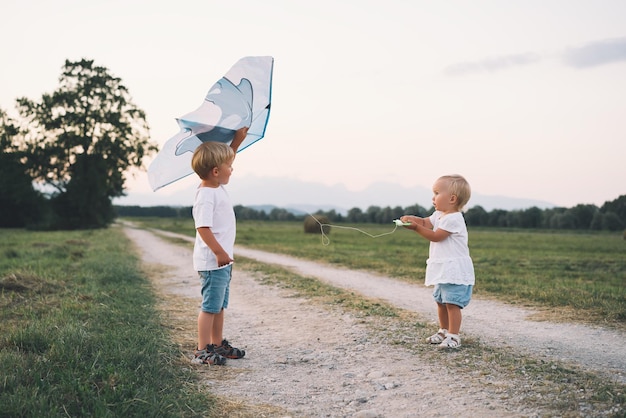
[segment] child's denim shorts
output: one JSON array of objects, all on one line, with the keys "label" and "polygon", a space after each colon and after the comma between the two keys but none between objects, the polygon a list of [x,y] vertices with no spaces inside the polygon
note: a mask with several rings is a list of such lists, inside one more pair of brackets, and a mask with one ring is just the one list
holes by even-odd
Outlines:
[{"label": "child's denim shorts", "polygon": [[436,284],[434,288],[433,295],[435,301],[440,304],[452,304],[457,305],[461,308],[465,307],[470,303],[473,287],[472,285],[466,285],[442,283],[443,284]]},{"label": "child's denim shorts", "polygon": [[229,297],[229,288],[232,272],[232,264],[223,268],[215,270],[203,271],[198,272],[200,277],[201,285],[202,301],[201,310],[204,312],[217,314],[228,307]]}]

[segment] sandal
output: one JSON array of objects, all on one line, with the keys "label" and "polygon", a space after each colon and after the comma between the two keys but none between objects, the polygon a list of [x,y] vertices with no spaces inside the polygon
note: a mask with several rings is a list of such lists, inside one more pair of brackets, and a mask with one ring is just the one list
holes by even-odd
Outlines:
[{"label": "sandal", "polygon": [[245,351],[231,346],[229,342],[225,339],[222,341],[220,346],[216,347],[216,352],[220,355],[226,358],[233,359],[242,359],[245,355]]},{"label": "sandal", "polygon": [[437,333],[431,336],[426,339],[426,342],[432,344],[439,344],[443,342],[448,334],[448,331],[445,329],[439,329]]},{"label": "sandal", "polygon": [[226,363],[226,358],[216,352],[215,345],[207,345],[205,349],[201,350],[195,350],[194,358],[190,361],[195,364],[223,365]]},{"label": "sandal", "polygon": [[441,348],[450,348],[455,349],[460,347],[461,345],[461,340],[458,334],[447,334],[446,338],[443,341],[438,347]]}]

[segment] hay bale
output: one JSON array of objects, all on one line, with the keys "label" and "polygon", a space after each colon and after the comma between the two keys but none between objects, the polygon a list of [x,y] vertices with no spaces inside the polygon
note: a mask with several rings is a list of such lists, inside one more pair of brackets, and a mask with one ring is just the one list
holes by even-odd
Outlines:
[{"label": "hay bale", "polygon": [[316,216],[308,215],[304,220],[304,233],[311,233],[324,234],[326,235],[330,233],[331,227],[328,223],[329,222],[328,218],[324,215],[314,215]]}]

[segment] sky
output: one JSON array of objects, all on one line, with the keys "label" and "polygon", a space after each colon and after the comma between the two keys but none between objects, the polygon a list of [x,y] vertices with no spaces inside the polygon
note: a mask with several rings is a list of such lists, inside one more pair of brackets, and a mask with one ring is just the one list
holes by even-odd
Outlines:
[{"label": "sky", "polygon": [[[242,56],[269,55],[275,58],[272,92],[272,110],[264,139],[238,154],[231,183],[249,177],[285,178],[345,187],[354,192],[377,183],[429,187],[441,174],[460,173],[468,179],[474,191],[484,194],[543,200],[568,208],[577,204],[602,204],[626,193],[626,3],[622,0],[432,1],[410,0],[305,0],[181,0],[174,2],[138,0],[5,0],[0,7],[0,33],[4,56],[0,71],[0,108],[13,114],[18,96],[36,100],[58,88],[58,78],[65,60],[91,59],[105,67],[128,88],[134,103],[146,112],[152,140],[160,145],[179,131],[175,119],[198,108],[210,87]],[[151,192],[145,172],[135,172],[127,183],[129,194]],[[198,185],[192,176],[154,192],[165,195]]]}]

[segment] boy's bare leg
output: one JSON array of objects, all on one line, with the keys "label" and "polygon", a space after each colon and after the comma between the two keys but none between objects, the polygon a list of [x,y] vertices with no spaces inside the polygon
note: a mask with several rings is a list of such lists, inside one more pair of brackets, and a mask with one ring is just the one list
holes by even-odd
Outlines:
[{"label": "boy's bare leg", "polygon": [[[216,314],[200,311],[198,317],[198,349],[200,350],[205,349],[208,344],[211,344],[212,331],[214,327],[214,325]],[[223,321],[223,315],[222,317],[222,323]]]},{"label": "boy's bare leg", "polygon": [[218,314],[214,314],[213,324],[211,330],[211,344],[215,344],[217,346],[221,345],[223,338],[223,334],[224,314],[225,312],[223,308]]}]

